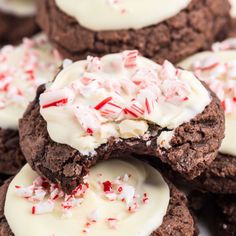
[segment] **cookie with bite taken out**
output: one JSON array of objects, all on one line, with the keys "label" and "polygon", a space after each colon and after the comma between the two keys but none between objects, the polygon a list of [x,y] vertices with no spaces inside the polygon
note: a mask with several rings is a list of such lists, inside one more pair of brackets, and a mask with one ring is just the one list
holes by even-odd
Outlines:
[{"label": "cookie with bite taken out", "polygon": [[125,51],[117,54],[109,54],[101,58],[88,56],[87,60],[78,61],[70,64],[65,60],[64,67],[49,86],[41,86],[38,90],[36,98],[29,106],[20,122],[20,141],[22,150],[28,162],[34,170],[51,181],[60,185],[65,192],[70,193],[82,180],[92,166],[96,165],[98,161],[108,159],[121,153],[130,153],[151,155],[162,160],[186,178],[192,179],[199,175],[215,158],[224,135],[224,112],[219,99],[211,92],[190,72],[176,68],[166,60],[162,66],[139,55],[137,51]]}]

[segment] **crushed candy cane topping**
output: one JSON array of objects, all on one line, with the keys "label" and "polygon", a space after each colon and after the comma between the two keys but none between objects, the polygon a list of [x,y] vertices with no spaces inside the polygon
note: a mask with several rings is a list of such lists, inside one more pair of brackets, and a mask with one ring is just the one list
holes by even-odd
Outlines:
[{"label": "crushed candy cane topping", "polygon": [[236,59],[231,61],[226,62],[222,62],[220,58],[215,55],[212,55],[204,59],[194,62],[192,68],[195,74],[201,79],[209,86],[211,90],[215,92],[221,101],[224,108],[226,114],[235,112],[236,106]]},{"label": "crushed candy cane topping", "polygon": [[61,208],[63,215],[67,217],[72,216],[71,209],[78,206],[83,203],[84,196],[86,192],[90,185],[86,182],[86,176],[84,179],[85,183],[80,185],[75,189],[73,191],[71,195],[65,194],[60,188],[57,184],[50,183],[49,181],[41,177],[37,177],[30,186],[24,187],[19,185],[15,186],[17,196],[22,197],[26,199],[34,204],[32,207],[31,211],[33,215],[37,215],[49,213],[53,212],[55,205],[55,201],[59,200],[61,203]]},{"label": "crushed candy cane topping", "polygon": [[[20,235],[29,236],[33,235],[37,236],[46,235],[67,235],[74,236],[86,234],[95,236],[100,235],[109,236],[114,232],[115,234],[124,235],[129,229],[130,235],[135,236],[139,233],[142,236],[148,235],[161,225],[169,204],[170,194],[169,187],[158,171],[146,163],[137,160],[130,157],[108,160],[100,162],[91,168],[89,173],[84,179],[84,184],[80,185],[70,194],[66,194],[62,192],[59,186],[48,181],[44,178],[38,177],[37,173],[32,170],[28,164],[16,175],[10,184],[8,190],[5,205],[5,215],[10,226],[13,232],[21,232]],[[16,209],[21,213],[21,217],[17,216],[13,210]],[[41,227],[44,225],[49,225],[49,227]],[[37,228],[36,233],[31,232]],[[32,227],[26,227],[26,225],[32,225]],[[134,223],[138,226],[133,228]],[[14,220],[17,217],[18,221]]]},{"label": "crushed candy cane topping", "polygon": [[[173,130],[184,122],[188,121],[202,111],[209,103],[211,99],[209,93],[193,74],[174,67],[170,62],[166,61],[161,65],[139,56],[138,51],[134,50],[121,53],[108,55],[101,58],[93,57],[89,56],[86,61],[79,61],[67,66],[60,72],[50,87],[40,96],[41,114],[47,122],[48,131],[52,139],[57,142],[67,144],[77,149],[83,154],[87,155],[95,152],[95,149],[107,141],[110,137],[121,138],[130,138],[134,137],[139,138],[144,135],[148,136],[149,123],[154,124]],[[203,97],[199,102],[199,96]]]},{"label": "crushed candy cane topping", "polygon": [[0,127],[9,128],[17,128],[18,124],[18,119],[21,118],[28,104],[34,97],[38,86],[51,80],[52,80],[55,75],[57,67],[60,64],[61,60],[58,53],[51,47],[45,35],[39,35],[31,39],[25,38],[20,46],[15,47],[10,45],[3,47],[0,51],[0,123]]},{"label": "crushed candy cane topping", "polygon": [[[57,184],[50,183],[47,179],[41,177],[37,177],[30,186],[25,187],[17,185],[15,187],[17,196],[24,198],[34,204],[32,207],[31,211],[33,215],[37,215],[49,213],[53,212],[55,207],[55,202],[59,200],[61,203],[61,209],[64,217],[71,217],[72,215],[71,210],[76,207],[80,206],[83,202],[85,197],[86,192],[89,188],[89,184],[87,181],[87,175],[84,179],[84,184],[80,184],[78,187],[74,189],[70,195],[64,193]],[[134,186],[128,184],[129,179],[133,177],[130,175],[126,174],[122,177],[119,176],[113,180],[107,180],[101,183],[99,179],[102,175],[99,176],[97,182],[100,187],[99,192],[103,193],[104,199],[111,201],[121,201],[126,205],[127,211],[133,213],[139,209],[140,204],[144,204],[148,203],[149,199],[148,193],[143,193],[143,198],[137,194]],[[96,223],[98,219],[98,210],[94,210],[88,217],[89,221]]]}]

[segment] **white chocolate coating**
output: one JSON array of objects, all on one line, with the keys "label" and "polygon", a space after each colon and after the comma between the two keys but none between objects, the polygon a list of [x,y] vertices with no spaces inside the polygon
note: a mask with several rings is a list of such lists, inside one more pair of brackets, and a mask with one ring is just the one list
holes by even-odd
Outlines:
[{"label": "white chocolate coating", "polygon": [[[92,168],[88,178],[89,188],[85,194],[83,203],[73,211],[73,216],[66,219],[61,217],[60,210],[60,202],[58,199],[55,204],[56,206],[55,210],[51,213],[40,215],[31,215],[31,208],[33,203],[17,196],[15,186],[19,185],[26,186],[32,184],[37,174],[27,165],[18,173],[11,183],[8,189],[5,205],[5,209],[4,213],[9,225],[15,236],[53,236],[74,236],[83,235],[82,231],[89,215],[95,210],[99,212],[97,222],[92,225],[89,232],[85,235],[100,236],[123,236],[128,232],[130,236],[148,236],[161,225],[169,204],[170,194],[169,187],[162,177],[159,172],[149,165],[134,159],[126,159],[110,160],[98,163],[95,167]],[[135,187],[136,193],[141,195],[145,192],[149,197],[149,202],[146,204],[140,204],[140,208],[136,212],[132,213],[127,211],[124,203],[120,201],[109,201],[104,198],[101,188],[97,181],[99,180],[102,182],[110,179],[114,180],[118,176],[123,176],[126,174],[131,174],[128,184]],[[116,229],[109,228],[105,219],[110,217],[119,219]]]},{"label": "white chocolate coating", "polygon": [[80,25],[91,30],[97,31],[108,30],[135,29],[139,29],[148,26],[154,25],[159,23],[167,19],[176,15],[182,10],[187,7],[191,0],[122,0],[56,0],[56,3],[59,8],[67,14],[77,19]]},{"label": "white chocolate coating", "polygon": [[0,51],[0,74],[1,78],[0,83],[0,127],[4,128],[17,129],[18,127],[18,121],[22,116],[29,102],[32,101],[35,96],[36,90],[38,86],[53,79],[58,68],[62,61],[54,55],[54,52],[45,35],[41,34],[32,39],[25,39],[21,45],[15,47],[13,46],[4,46]]},{"label": "white chocolate coating", "polygon": [[0,0],[0,11],[2,11],[11,14],[16,15],[21,17],[34,15],[36,12],[36,0]]},{"label": "white chocolate coating", "polygon": [[[236,101],[229,101],[235,96],[236,98],[236,50],[229,50],[227,51],[211,52],[207,52],[199,53],[195,55],[188,58],[180,63],[179,62],[179,66],[187,69],[191,69],[197,73],[198,77],[204,81],[209,84],[210,88],[216,93],[222,102],[228,101],[230,102],[226,111],[225,118],[226,116],[226,124],[225,137],[220,148],[220,152],[226,154],[236,156],[236,147],[235,143],[236,137]],[[219,63],[219,66],[214,68],[211,70],[203,72],[202,73],[194,69],[194,64],[208,60],[208,63],[212,62]],[[226,63],[230,63],[228,70],[220,67]],[[230,87],[223,92],[222,88],[228,86]],[[223,71],[224,74],[223,77],[221,71]]]},{"label": "white chocolate coating", "polygon": [[229,0],[231,5],[231,12],[230,12],[232,17],[235,18],[236,16],[236,0]]},{"label": "white chocolate coating", "polygon": [[[148,134],[149,123],[153,123],[165,128],[173,130],[183,123],[188,121],[204,110],[211,100],[209,93],[196,77],[192,73],[174,68],[171,64],[166,61],[162,67],[152,61],[142,57],[137,56],[133,66],[125,66],[124,53],[112,54],[102,57],[101,60],[89,57],[87,61],[79,61],[72,64],[63,69],[58,75],[50,87],[40,96],[41,114],[47,123],[48,132],[52,140],[56,142],[69,145],[78,150],[85,155],[94,153],[96,148],[105,143],[112,137],[121,138],[139,137]],[[65,104],[59,104],[66,100]],[[60,103],[52,105],[56,101]],[[93,61],[94,65],[90,62]]]}]

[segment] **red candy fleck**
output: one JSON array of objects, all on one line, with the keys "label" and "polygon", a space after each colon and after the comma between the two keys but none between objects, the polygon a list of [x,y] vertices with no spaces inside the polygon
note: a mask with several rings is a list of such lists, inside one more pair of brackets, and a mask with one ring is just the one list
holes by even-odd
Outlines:
[{"label": "red candy fleck", "polygon": [[112,97],[107,97],[109,98],[106,98],[94,107],[94,109],[99,110],[104,106],[110,101],[112,100]]},{"label": "red candy fleck", "polygon": [[105,181],[104,183],[103,181],[103,186],[104,192],[111,192],[112,190],[112,183],[109,181]]},{"label": "red candy fleck", "polygon": [[42,108],[47,108],[55,106],[60,106],[66,104],[68,102],[68,98],[63,98],[65,99],[61,99],[57,101],[47,104],[43,105]]}]

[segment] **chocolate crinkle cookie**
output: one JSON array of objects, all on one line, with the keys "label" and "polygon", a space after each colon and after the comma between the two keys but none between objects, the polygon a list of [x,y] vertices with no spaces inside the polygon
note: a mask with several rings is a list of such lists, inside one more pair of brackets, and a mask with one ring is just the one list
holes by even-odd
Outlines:
[{"label": "chocolate crinkle cookie", "polygon": [[[205,87],[192,73],[176,68],[167,61],[163,65],[159,65],[145,58],[138,56],[137,51],[127,51],[117,54],[111,54],[101,58],[90,57],[86,60],[73,63],[64,67],[46,91],[43,85],[38,90],[36,98],[29,106],[20,122],[20,141],[23,153],[31,167],[41,175],[60,185],[64,191],[69,193],[82,181],[82,177],[88,173],[90,167],[94,165],[99,161],[107,159],[121,152],[155,156],[186,178],[192,179],[201,174],[204,170],[215,158],[224,135],[224,113],[218,98]],[[123,83],[123,75],[126,74],[125,83]],[[170,83],[175,87],[170,87]]]},{"label": "chocolate crinkle cookie", "polygon": [[0,44],[15,44],[21,41],[23,37],[29,37],[33,35],[39,31],[39,27],[37,26],[35,17],[36,9],[36,4],[34,0],[24,1],[12,1],[2,0],[0,3]]},{"label": "chocolate crinkle cookie", "polygon": [[[176,1],[155,1],[147,0],[139,1],[138,5],[128,6],[124,2],[110,1],[98,2],[88,1],[83,6],[76,2],[76,6],[73,1],[59,0],[38,0],[38,8],[37,19],[39,24],[64,57],[74,59],[82,59],[89,55],[103,56],[108,53],[113,53],[121,50],[138,49],[141,54],[160,63],[167,59],[174,63],[179,61],[192,54],[202,50],[208,49],[214,41],[224,39],[227,35],[230,25],[229,4],[228,0],[198,0]],[[91,8],[89,4],[95,4],[97,7]],[[165,4],[169,4],[171,7],[165,8]]]},{"label": "chocolate crinkle cookie", "polygon": [[[147,164],[137,160],[126,157],[100,162],[97,166],[92,168],[90,175],[86,179],[84,183],[75,189],[71,195],[66,195],[59,189],[57,185],[51,183],[44,178],[38,177],[36,173],[27,165],[12,179],[6,182],[0,189],[0,236],[14,236],[20,231],[26,235],[46,235],[46,233],[71,233],[68,235],[75,235],[89,232],[96,234],[98,232],[103,232],[103,235],[110,235],[111,231],[121,233],[128,229],[134,236],[136,231],[143,235],[158,236],[193,236],[195,232],[196,228],[193,218],[188,208],[188,203],[185,195],[176,188],[173,184],[161,177],[161,174],[155,169]],[[131,205],[129,196],[133,194],[130,190],[136,187],[136,181],[139,187],[134,191],[139,195],[145,188],[145,192],[133,199]],[[16,224],[16,215],[13,210],[15,207],[22,210],[20,218]],[[79,207],[75,205],[68,207],[73,200],[78,201],[83,199]],[[111,192],[118,196],[111,201]],[[41,227],[45,224],[47,224],[50,217],[50,227]],[[120,179],[114,180],[114,174],[119,174]],[[80,221],[75,220],[79,211]],[[26,225],[31,225],[32,221],[35,227],[26,227]],[[43,192],[46,193],[43,201],[41,197]],[[133,223],[140,223],[133,229]],[[91,199],[97,199],[91,205]],[[123,186],[116,190],[118,184]],[[63,218],[58,217],[61,211]],[[37,202],[31,200],[37,198]],[[113,218],[105,218],[113,215]],[[126,217],[115,217],[122,215]],[[148,217],[143,218],[142,214]],[[122,196],[122,202],[119,196]],[[35,231],[38,226],[39,230]],[[27,184],[31,184],[27,188]],[[61,223],[65,220],[65,224]]]},{"label": "chocolate crinkle cookie", "polygon": [[205,82],[216,94],[221,101],[225,111],[225,121],[226,125],[225,136],[218,153],[217,157],[202,175],[194,180],[190,185],[194,186],[198,189],[205,191],[216,193],[235,194],[236,192],[236,148],[235,144],[236,124],[236,115],[235,90],[236,82],[235,78],[236,46],[236,38],[231,38],[219,43],[215,43],[212,47],[212,51],[209,51],[198,53],[182,61],[179,65],[183,68],[191,70],[197,75],[199,79]]}]

